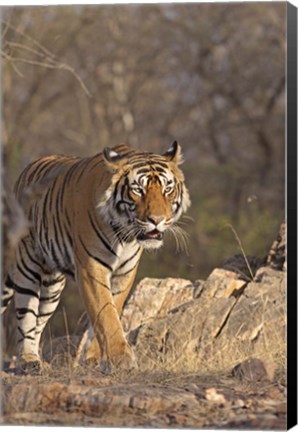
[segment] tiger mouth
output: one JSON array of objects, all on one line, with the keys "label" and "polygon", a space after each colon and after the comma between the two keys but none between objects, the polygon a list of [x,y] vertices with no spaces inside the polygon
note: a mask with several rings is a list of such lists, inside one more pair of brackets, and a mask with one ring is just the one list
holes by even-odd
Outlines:
[{"label": "tiger mouth", "polygon": [[138,240],[159,240],[159,241],[163,240],[164,235],[165,234],[156,229],[153,230],[148,232],[142,233],[138,235]]}]

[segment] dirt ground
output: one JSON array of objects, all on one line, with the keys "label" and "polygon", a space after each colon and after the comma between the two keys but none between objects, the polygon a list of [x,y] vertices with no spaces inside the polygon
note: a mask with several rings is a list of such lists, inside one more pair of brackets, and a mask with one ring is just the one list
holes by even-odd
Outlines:
[{"label": "dirt ground", "polygon": [[134,372],[118,373],[111,376],[103,375],[94,367],[80,367],[74,371],[68,366],[52,367],[39,376],[17,375],[14,371],[2,372],[2,400],[3,414],[0,423],[10,425],[52,425],[91,426],[179,428],[271,429],[278,430],[286,429],[286,392],[284,378],[252,382],[227,374],[205,376],[198,373],[184,374],[175,374],[163,371],[143,373]]}]

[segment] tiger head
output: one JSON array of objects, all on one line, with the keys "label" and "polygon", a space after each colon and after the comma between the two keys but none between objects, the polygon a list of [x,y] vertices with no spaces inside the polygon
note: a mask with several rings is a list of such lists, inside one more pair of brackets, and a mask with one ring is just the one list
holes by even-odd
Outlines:
[{"label": "tiger head", "polygon": [[118,228],[120,234],[125,238],[131,240],[135,238],[145,248],[158,248],[163,244],[164,232],[173,230],[176,222],[190,205],[189,194],[184,182],[184,176],[178,165],[183,162],[180,145],[175,141],[169,150],[161,155],[140,151],[121,145],[111,149],[106,147],[103,152],[104,161],[112,176],[111,186],[107,190],[103,199],[99,205],[101,207],[106,220]]}]

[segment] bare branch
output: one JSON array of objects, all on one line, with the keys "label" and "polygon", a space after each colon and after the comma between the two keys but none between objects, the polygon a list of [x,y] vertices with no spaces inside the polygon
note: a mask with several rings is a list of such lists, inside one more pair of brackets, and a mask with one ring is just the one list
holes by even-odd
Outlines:
[{"label": "bare branch", "polygon": [[20,71],[16,65],[16,63],[21,63],[51,69],[57,69],[64,70],[72,74],[78,82],[83,90],[87,96],[91,98],[92,96],[90,92],[80,76],[75,70],[74,68],[67,64],[55,60],[55,55],[45,47],[33,38],[27,34],[17,29],[9,23],[2,21],[7,26],[5,30],[9,28],[15,32],[21,35],[33,44],[37,48],[33,48],[25,44],[17,42],[7,41],[3,41],[3,48],[7,47],[10,48],[16,48],[26,52],[31,53],[39,57],[43,58],[43,61],[30,58],[14,56],[6,52],[2,48],[1,54],[3,58],[10,62],[16,73],[21,77],[23,77],[23,75]]},{"label": "bare branch", "polygon": [[21,35],[36,46],[41,50],[48,56],[54,58],[55,58],[55,55],[44,46],[35,39],[27,34],[19,30],[11,24],[8,22],[4,20],[1,21],[9,28],[18,34]]},{"label": "bare branch", "polygon": [[6,59],[11,65],[14,70],[17,73],[18,77],[19,75],[22,79],[24,76],[15,64],[11,57],[12,56],[10,56],[3,51],[1,49],[0,52],[4,59]]}]

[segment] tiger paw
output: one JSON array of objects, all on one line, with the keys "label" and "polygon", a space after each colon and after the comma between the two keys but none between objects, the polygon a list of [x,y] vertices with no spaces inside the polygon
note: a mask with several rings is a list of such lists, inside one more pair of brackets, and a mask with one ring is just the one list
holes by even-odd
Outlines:
[{"label": "tiger paw", "polygon": [[100,365],[101,361],[101,352],[97,341],[94,336],[93,340],[92,338],[89,345],[88,345],[84,354],[84,363],[89,366],[96,366]]},{"label": "tiger paw", "polygon": [[97,357],[89,357],[84,360],[84,364],[89,367],[96,367],[100,365],[101,361],[101,359]]},{"label": "tiger paw", "polygon": [[42,363],[39,357],[33,354],[29,354],[23,356],[18,359],[17,364],[17,373],[22,374],[35,375],[39,375],[42,371]]},{"label": "tiger paw", "polygon": [[80,365],[85,365],[88,367],[96,367],[100,365],[101,361],[101,355],[99,354],[90,355],[90,353],[89,352],[86,356],[84,352],[82,355],[78,355],[75,359],[73,365],[74,368],[76,368]]},{"label": "tiger paw", "polygon": [[129,371],[137,368],[137,361],[134,353],[132,349],[127,345],[127,347],[125,351],[117,358],[117,367],[123,370]]},{"label": "tiger paw", "polygon": [[108,359],[101,361],[100,366],[100,370],[102,373],[109,374],[119,370],[125,371],[129,371],[137,368],[137,362],[133,351],[127,343],[125,345],[122,351],[115,354]]}]

